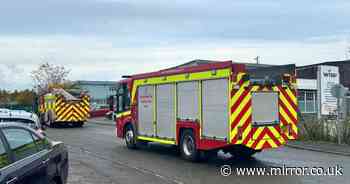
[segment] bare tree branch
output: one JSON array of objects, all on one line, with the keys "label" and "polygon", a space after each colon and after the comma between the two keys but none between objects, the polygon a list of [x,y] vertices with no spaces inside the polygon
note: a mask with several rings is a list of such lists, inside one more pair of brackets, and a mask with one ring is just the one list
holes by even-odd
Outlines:
[{"label": "bare tree branch", "polygon": [[34,87],[38,93],[38,94],[42,94],[48,92],[49,92],[50,88],[65,86],[68,81],[67,78],[70,72],[71,71],[67,69],[63,66],[59,66],[53,65],[47,62],[42,64],[41,64],[38,69],[32,71],[31,73],[31,77],[33,81],[34,85]]}]

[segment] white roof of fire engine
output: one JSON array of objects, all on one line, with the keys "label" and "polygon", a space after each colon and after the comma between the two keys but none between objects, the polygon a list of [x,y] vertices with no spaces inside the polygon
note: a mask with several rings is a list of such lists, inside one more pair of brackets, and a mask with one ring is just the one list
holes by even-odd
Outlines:
[{"label": "white roof of fire engine", "polygon": [[61,95],[67,100],[79,100],[79,99],[75,97],[63,89],[61,88],[55,89],[57,88],[53,89],[52,93],[58,95],[56,94]]}]

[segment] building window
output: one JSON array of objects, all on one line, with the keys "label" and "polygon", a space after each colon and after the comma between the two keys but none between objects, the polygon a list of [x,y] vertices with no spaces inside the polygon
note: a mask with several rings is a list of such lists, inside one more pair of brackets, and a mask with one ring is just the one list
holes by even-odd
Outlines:
[{"label": "building window", "polygon": [[301,113],[316,113],[317,111],[317,91],[315,90],[299,90],[298,93],[298,102],[299,108]]}]

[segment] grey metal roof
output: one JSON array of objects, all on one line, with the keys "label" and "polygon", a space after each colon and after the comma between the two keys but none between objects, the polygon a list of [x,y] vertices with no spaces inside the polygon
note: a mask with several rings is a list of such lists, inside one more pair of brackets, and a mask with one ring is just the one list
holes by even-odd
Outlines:
[{"label": "grey metal roof", "polygon": [[301,66],[298,66],[297,69],[301,69],[308,68],[321,65],[328,65],[337,66],[345,64],[350,64],[350,60],[342,60],[338,61],[328,61],[314,64]]},{"label": "grey metal roof", "polygon": [[[201,59],[197,59],[174,67],[165,70],[180,68],[195,66],[203,65],[206,64],[222,62],[222,61],[205,60]],[[243,64],[246,66],[246,69],[254,69],[264,67],[268,67],[275,66],[277,65],[265,64],[248,63],[240,62],[234,62],[232,63]]]}]

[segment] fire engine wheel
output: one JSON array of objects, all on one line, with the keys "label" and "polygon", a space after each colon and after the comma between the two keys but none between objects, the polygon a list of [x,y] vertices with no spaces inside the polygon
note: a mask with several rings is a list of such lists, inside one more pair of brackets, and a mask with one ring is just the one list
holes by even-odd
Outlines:
[{"label": "fire engine wheel", "polygon": [[125,132],[124,137],[126,144],[127,148],[131,149],[135,149],[136,147],[136,143],[135,134],[133,129],[132,126],[127,126]]},{"label": "fire engine wheel", "polygon": [[182,135],[181,137],[180,146],[181,155],[184,159],[192,161],[198,161],[199,159],[199,152],[196,147],[195,139],[192,131],[190,130],[185,130]]},{"label": "fire engine wheel", "polygon": [[77,122],[73,124],[75,128],[76,127],[83,127],[84,126],[84,122]]}]

